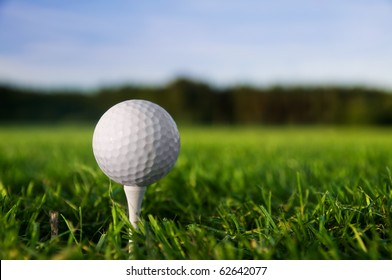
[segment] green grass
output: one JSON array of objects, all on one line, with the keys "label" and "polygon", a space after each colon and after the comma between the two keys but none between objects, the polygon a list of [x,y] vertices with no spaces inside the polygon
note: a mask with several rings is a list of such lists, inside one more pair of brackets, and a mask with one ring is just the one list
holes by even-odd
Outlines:
[{"label": "green grass", "polygon": [[[143,204],[140,228],[132,233],[132,254],[128,252],[128,235],[131,227],[127,219],[126,201],[122,186],[108,180],[96,165],[91,148],[92,127],[0,127],[0,259],[392,259],[392,129],[296,128],[201,128],[180,127],[182,142],[180,156],[172,172],[166,178],[148,187]],[[51,239],[50,211],[58,212],[58,236]]]}]

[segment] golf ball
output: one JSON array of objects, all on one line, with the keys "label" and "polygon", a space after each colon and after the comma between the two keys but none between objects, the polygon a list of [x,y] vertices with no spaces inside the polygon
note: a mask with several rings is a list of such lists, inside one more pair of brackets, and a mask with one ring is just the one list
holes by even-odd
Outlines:
[{"label": "golf ball", "polygon": [[99,166],[106,175],[114,181],[127,186],[147,186],[157,181],[166,175],[173,167],[177,159],[180,147],[180,139],[177,127],[171,116],[161,107],[151,102],[143,100],[128,100],[117,104],[112,107],[102,115],[95,128],[92,143],[94,156]]}]

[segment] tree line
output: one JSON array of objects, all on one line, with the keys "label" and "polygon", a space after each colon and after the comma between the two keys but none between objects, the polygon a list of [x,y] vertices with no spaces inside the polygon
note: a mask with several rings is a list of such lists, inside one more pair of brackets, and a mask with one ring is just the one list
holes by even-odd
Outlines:
[{"label": "tree line", "polygon": [[174,117],[177,122],[200,124],[255,124],[278,125],[337,124],[392,125],[392,93],[379,89],[359,87],[321,86],[273,86],[269,87],[235,86],[224,88],[217,88],[203,82],[180,78],[162,86],[145,86],[127,85],[112,87],[100,88],[87,93],[81,90],[49,90],[18,87],[7,85],[0,85],[0,122],[85,122],[96,122],[99,118],[108,108],[117,103],[129,99],[143,99],[152,101],[162,106]]}]

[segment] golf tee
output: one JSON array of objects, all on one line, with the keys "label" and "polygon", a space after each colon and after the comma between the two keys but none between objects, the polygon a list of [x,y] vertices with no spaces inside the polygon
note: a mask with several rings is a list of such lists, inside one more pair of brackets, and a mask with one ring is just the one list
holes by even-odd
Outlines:
[{"label": "golf tee", "polygon": [[134,228],[138,228],[138,224],[140,215],[140,211],[145,191],[146,191],[146,187],[132,186],[125,186],[124,184],[124,190],[126,195],[128,206],[129,216],[129,220],[132,225]]}]

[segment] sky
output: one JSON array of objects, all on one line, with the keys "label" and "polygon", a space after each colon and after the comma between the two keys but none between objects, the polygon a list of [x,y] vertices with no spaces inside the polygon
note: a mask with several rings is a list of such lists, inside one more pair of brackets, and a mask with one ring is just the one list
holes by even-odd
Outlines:
[{"label": "sky", "polygon": [[97,87],[124,83],[163,84],[181,76],[199,80],[218,85],[249,84],[259,86],[282,84],[333,84],[369,86],[392,89],[392,0],[236,0],[172,0],[143,1],[131,0],[93,1],[57,0],[0,0],[0,82],[47,87]]}]

